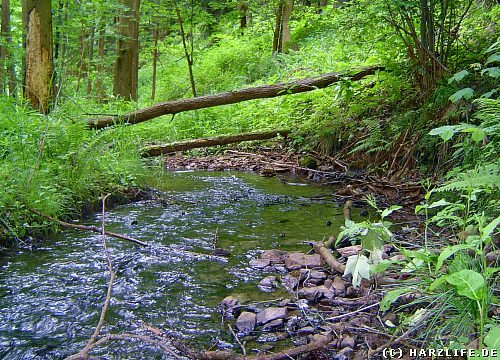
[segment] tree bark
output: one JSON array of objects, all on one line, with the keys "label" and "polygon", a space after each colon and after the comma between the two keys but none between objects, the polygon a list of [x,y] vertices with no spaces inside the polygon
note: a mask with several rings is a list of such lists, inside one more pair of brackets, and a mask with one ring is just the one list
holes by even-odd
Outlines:
[{"label": "tree bark", "polygon": [[152,56],[153,60],[152,65],[153,70],[152,75],[152,87],[151,98],[153,101],[155,100],[156,90],[157,65],[158,55],[158,48],[159,28],[159,24],[155,24],[154,26],[153,33],[153,47]]},{"label": "tree bark", "polygon": [[276,10],[275,25],[274,33],[273,38],[273,48],[272,53],[274,57],[278,52],[282,52],[280,50],[281,46],[282,22],[282,17],[284,6],[284,1],[286,0],[280,0],[278,4],[278,6]]},{"label": "tree bark", "polygon": [[77,82],[76,93],[78,93],[79,92],[81,80],[86,70],[85,61],[85,21],[82,17],[81,21],[80,36],[80,59],[77,78]]},{"label": "tree bark", "polygon": [[[189,73],[190,82],[192,91],[194,97],[198,96],[197,95],[194,77],[192,68],[193,64],[193,52],[189,53],[187,46],[186,37],[184,30],[183,24],[183,20],[181,16],[180,11],[178,7],[176,7],[176,11],[181,33],[183,47],[185,52],[185,56],[187,61]],[[190,40],[193,41],[193,39]]]},{"label": "tree bark", "polygon": [[105,30],[104,25],[102,19],[99,21],[98,42],[98,62],[96,68],[98,76],[96,77],[95,88],[97,99],[101,101],[105,99],[106,96],[103,84],[103,77],[105,73],[105,67],[104,69],[105,59]]},{"label": "tree bark", "polygon": [[7,89],[9,89],[9,74],[8,76],[10,65],[8,64],[12,61],[9,58],[9,47],[11,43],[10,18],[10,0],[2,0],[1,29],[1,36],[4,40],[0,49],[0,91],[3,93],[7,93]]},{"label": "tree bark", "polygon": [[127,113],[121,116],[109,116],[98,118],[89,119],[88,122],[89,127],[99,129],[114,125],[122,122],[130,124],[137,124],[167,114],[175,114],[186,111],[236,103],[249,100],[275,97],[304,92],[326,87],[340,80],[345,77],[349,77],[353,81],[359,80],[369,75],[373,75],[376,71],[385,69],[380,66],[375,66],[362,69],[356,73],[350,76],[336,72],[326,74],[311,78],[307,78],[287,83],[261,86],[217,94],[164,102],[136,111]]},{"label": "tree bark", "polygon": [[146,147],[142,151],[142,157],[151,157],[174,152],[207,147],[236,143],[246,141],[263,140],[273,138],[279,135],[286,137],[290,130],[274,130],[272,131],[256,132],[233,135],[199,139],[177,142],[165,145],[158,145]]},{"label": "tree bark", "polygon": [[87,80],[87,96],[90,96],[92,91],[92,76],[94,65],[94,44],[95,30],[95,26],[93,23],[90,29],[89,49],[88,56]]},{"label": "tree bark", "polygon": [[282,19],[282,26],[280,46],[280,52],[288,52],[288,44],[291,38],[291,32],[289,24],[289,20],[293,9],[294,1],[292,0],[286,0],[283,8]]},{"label": "tree bark", "polygon": [[43,113],[48,113],[54,96],[53,71],[52,46],[52,25],[51,4],[51,0],[24,0],[22,4],[23,6],[23,29],[26,37],[25,46],[26,53],[25,58],[24,96],[34,107],[39,109]]},{"label": "tree bark", "polygon": [[120,16],[118,28],[117,51],[117,58],[115,63],[114,76],[113,92],[115,96],[123,97],[127,100],[137,101],[138,95],[138,65],[139,47],[138,43],[139,21],[139,16],[140,0],[119,0],[128,10]]}]

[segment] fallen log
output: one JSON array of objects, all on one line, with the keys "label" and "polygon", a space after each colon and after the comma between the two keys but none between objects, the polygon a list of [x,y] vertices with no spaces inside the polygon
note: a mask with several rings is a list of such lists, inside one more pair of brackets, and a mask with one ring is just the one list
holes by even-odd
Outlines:
[{"label": "fallen log", "polygon": [[115,115],[89,119],[87,121],[89,128],[99,129],[111,126],[118,123],[137,124],[160,116],[169,114],[174,115],[181,112],[236,103],[256,99],[269,98],[298,93],[305,92],[326,87],[345,78],[355,81],[359,80],[380,70],[384,70],[383,66],[374,66],[365,68],[352,75],[338,73],[334,72],[325,74],[315,77],[302,79],[282,84],[277,84],[267,85],[216,94],[159,103],[149,107],[120,115]]},{"label": "fallen log", "polygon": [[289,134],[290,130],[274,130],[270,131],[246,133],[235,135],[222,136],[198,139],[184,141],[161,145],[154,145],[143,148],[141,151],[143,157],[151,157],[173,152],[190,150],[191,149],[215,146],[220,145],[224,145],[246,141],[270,139],[280,135],[285,137]]}]

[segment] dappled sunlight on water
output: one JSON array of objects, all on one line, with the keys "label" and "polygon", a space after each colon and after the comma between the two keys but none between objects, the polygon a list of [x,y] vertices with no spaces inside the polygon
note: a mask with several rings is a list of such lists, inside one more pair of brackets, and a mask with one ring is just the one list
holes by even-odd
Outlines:
[{"label": "dappled sunlight on water", "polygon": [[[286,185],[282,181],[245,173],[216,173],[184,172],[164,175],[162,190],[168,195],[168,202],[142,201],[118,207],[106,213],[106,226],[108,230],[126,234],[151,243],[150,247],[142,248],[124,241],[108,238],[111,259],[117,274],[110,308],[103,332],[138,332],[134,323],[147,322],[207,347],[219,340],[223,343],[231,342],[231,337],[222,326],[214,307],[227,295],[235,295],[243,301],[253,301],[277,298],[286,295],[281,291],[264,293],[257,290],[256,282],[265,275],[248,268],[248,261],[262,249],[304,250],[308,248],[307,241],[319,241],[332,232],[325,224],[328,219],[337,227],[342,220],[341,209],[332,204],[309,200],[308,196],[326,193],[325,189],[313,185],[303,186]],[[0,357],[6,359],[57,359],[77,352],[86,342],[98,321],[101,306],[105,296],[108,276],[100,235],[67,229],[38,249],[0,253],[5,265],[0,270]],[[111,344],[94,353],[111,358],[145,358],[165,358],[154,348],[135,343]],[[188,255],[186,251],[209,254],[215,234],[218,238],[217,246],[231,251],[228,261],[209,261],[206,257]],[[101,215],[97,214],[85,223],[100,225]]]}]

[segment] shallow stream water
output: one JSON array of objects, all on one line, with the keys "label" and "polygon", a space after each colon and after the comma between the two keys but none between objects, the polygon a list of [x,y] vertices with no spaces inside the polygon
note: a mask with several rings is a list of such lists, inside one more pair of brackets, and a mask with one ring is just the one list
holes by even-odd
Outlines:
[{"label": "shallow stream water", "polygon": [[[103,333],[137,332],[136,323],[148,323],[188,340],[199,347],[226,348],[234,342],[215,310],[216,305],[226,296],[233,295],[243,303],[290,297],[283,290],[265,293],[258,290],[257,283],[265,275],[248,267],[248,261],[264,249],[308,250],[307,241],[318,241],[326,237],[343,222],[341,209],[331,202],[311,201],[312,196],[327,193],[327,189],[290,179],[265,178],[254,174],[227,172],[221,173],[180,172],[166,174],[160,179],[161,189],[167,196],[167,201],[142,201],[120,206],[106,212],[106,230],[127,234],[149,243],[149,247],[143,248],[125,241],[108,238],[111,259],[117,275]],[[37,249],[0,252],[0,359],[61,359],[81,349],[92,333],[98,321],[108,282],[108,274],[100,235],[74,230],[64,230]],[[155,348],[134,342],[109,344],[92,353],[99,357],[118,358],[169,359]],[[218,247],[229,250],[231,254],[227,261],[214,261],[202,256],[190,256],[181,250],[209,254],[215,235]],[[84,222],[100,226],[102,215],[98,213]],[[326,225],[326,221],[333,221],[332,228]]]}]

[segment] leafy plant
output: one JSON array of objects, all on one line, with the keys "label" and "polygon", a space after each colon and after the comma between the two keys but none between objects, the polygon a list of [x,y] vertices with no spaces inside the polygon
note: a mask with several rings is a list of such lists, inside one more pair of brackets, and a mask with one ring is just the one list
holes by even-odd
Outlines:
[{"label": "leafy plant", "polygon": [[341,227],[341,230],[337,238],[335,245],[337,245],[340,241],[346,237],[353,239],[360,239],[362,250],[369,252],[370,254],[369,258],[361,254],[353,255],[348,258],[344,275],[352,274],[352,285],[359,286],[362,278],[369,279],[370,273],[375,269],[369,265],[378,265],[382,260],[383,245],[391,240],[392,234],[389,229],[391,223],[384,219],[393,212],[401,208],[400,206],[392,206],[388,209],[380,210],[377,206],[374,197],[367,197],[367,202],[376,209],[380,216],[381,220],[380,222],[363,221],[358,223],[348,219],[345,220],[345,225]]}]

